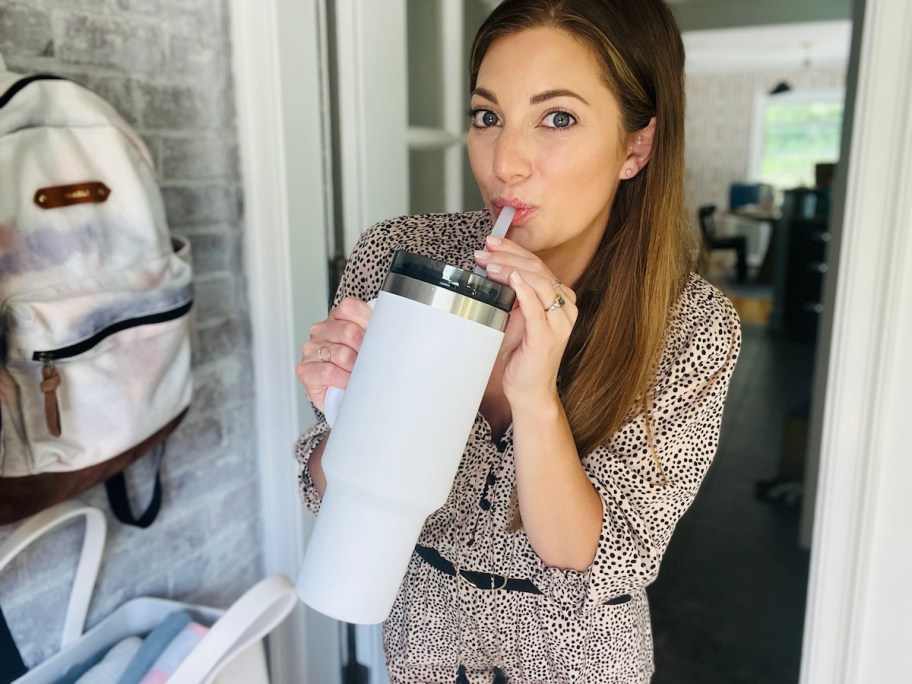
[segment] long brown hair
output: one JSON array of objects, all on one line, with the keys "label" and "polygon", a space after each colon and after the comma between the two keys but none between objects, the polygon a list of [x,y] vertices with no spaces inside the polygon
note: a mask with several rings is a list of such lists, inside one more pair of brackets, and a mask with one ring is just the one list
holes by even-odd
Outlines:
[{"label": "long brown hair", "polygon": [[657,118],[650,162],[635,177],[620,182],[600,246],[576,286],[579,315],[560,368],[562,401],[581,456],[607,441],[633,412],[643,411],[664,345],[667,321],[673,305],[686,284],[697,247],[684,205],[684,52],[680,34],[671,12],[661,0],[506,0],[493,11],[475,36],[470,57],[470,89],[474,90],[485,51],[499,38],[530,28],[552,27],[564,30],[588,46],[602,66],[606,83],[619,103],[625,135],[645,128],[652,117]]}]

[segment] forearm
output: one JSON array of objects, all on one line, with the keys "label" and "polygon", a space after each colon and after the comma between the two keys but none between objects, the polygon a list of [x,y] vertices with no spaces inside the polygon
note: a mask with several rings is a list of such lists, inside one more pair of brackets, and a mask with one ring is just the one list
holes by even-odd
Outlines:
[{"label": "forearm", "polygon": [[525,531],[533,548],[546,565],[585,571],[594,559],[599,539],[602,517],[601,500],[581,464],[564,410],[556,393],[551,396],[513,409],[514,455],[520,513]]},{"label": "forearm", "polygon": [[326,479],[322,467],[322,457],[329,435],[328,431],[313,451],[307,465],[311,478],[318,493],[321,500],[326,488]]}]

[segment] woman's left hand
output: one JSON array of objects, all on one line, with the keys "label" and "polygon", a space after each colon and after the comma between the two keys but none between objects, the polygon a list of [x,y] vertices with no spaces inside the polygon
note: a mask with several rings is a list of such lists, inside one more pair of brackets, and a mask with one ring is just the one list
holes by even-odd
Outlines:
[{"label": "woman's left hand", "polygon": [[577,318],[576,295],[568,286],[562,284],[537,256],[510,240],[489,237],[486,243],[486,252],[475,252],[476,262],[486,269],[489,279],[508,284],[516,291],[517,299],[508,324],[501,350],[505,363],[503,382],[505,395],[515,412],[519,403],[532,402],[553,397],[556,391],[557,376],[563,354]]}]

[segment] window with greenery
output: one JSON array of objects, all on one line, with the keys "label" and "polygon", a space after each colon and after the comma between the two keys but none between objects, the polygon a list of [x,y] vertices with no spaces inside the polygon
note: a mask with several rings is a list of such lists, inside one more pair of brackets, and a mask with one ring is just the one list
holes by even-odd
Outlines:
[{"label": "window with greenery", "polygon": [[815,164],[823,162],[837,162],[839,155],[844,103],[842,95],[838,93],[809,94],[791,93],[767,96],[763,112],[763,125],[762,148],[756,175],[761,181],[772,184],[775,188],[782,189],[804,186],[813,187],[815,183]]}]

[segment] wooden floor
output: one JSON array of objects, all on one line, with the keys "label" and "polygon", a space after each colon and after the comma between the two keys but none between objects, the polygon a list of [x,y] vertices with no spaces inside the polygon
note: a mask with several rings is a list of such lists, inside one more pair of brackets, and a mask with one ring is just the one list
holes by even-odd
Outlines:
[{"label": "wooden floor", "polygon": [[768,325],[770,315],[772,308],[772,298],[767,298],[749,297],[730,294],[729,298],[732,302],[740,318],[743,325],[748,325],[764,327]]}]

